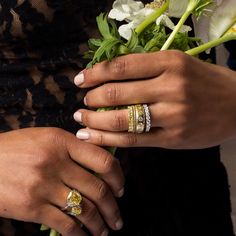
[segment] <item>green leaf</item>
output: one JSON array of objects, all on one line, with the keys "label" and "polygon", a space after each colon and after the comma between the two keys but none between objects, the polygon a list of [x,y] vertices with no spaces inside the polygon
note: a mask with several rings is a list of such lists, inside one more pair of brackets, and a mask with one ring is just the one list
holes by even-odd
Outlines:
[{"label": "green leaf", "polygon": [[120,44],[117,48],[117,56],[122,55],[126,55],[130,53],[130,51],[127,46],[126,46],[122,44]]},{"label": "green leaf", "polygon": [[88,43],[90,48],[92,46],[99,47],[100,47],[102,43],[102,39],[97,39],[91,38],[92,39],[89,39]]},{"label": "green leaf", "polygon": [[130,38],[126,44],[126,46],[130,51],[131,52],[138,46],[139,42],[138,34],[134,31],[133,30]]},{"label": "green leaf", "polygon": [[107,14],[103,13],[102,13],[96,18],[99,31],[103,37],[104,39],[108,39],[112,37],[111,33],[110,32],[110,28],[108,22]]},{"label": "green leaf", "polygon": [[137,46],[133,49],[132,53],[145,53],[146,52],[142,46],[139,45]]},{"label": "green leaf", "polygon": [[109,53],[108,52],[112,50],[113,47],[120,43],[120,40],[113,38],[109,39],[107,39],[103,41],[101,45],[95,53],[94,56],[93,60],[93,64],[100,62],[102,57],[105,55],[109,55]]},{"label": "green leaf", "polygon": [[117,26],[114,20],[113,19],[109,19],[109,21],[108,21],[111,27],[110,28],[111,35],[115,38],[120,39],[120,35],[118,31]]}]

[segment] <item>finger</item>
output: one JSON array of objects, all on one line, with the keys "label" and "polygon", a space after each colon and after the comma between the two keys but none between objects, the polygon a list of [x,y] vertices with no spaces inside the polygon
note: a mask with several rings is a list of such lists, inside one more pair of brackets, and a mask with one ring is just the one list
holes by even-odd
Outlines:
[{"label": "finger", "polygon": [[[166,51],[144,54],[132,54],[115,58],[111,62],[107,61],[98,64],[93,66],[93,68],[85,70],[75,77],[75,85],[85,88],[86,87],[92,87],[99,84],[110,81],[120,80],[135,79],[141,79],[148,78],[161,75],[168,67],[172,62],[175,63],[178,61],[180,56],[183,57],[183,53],[177,51],[170,50]],[[184,56],[187,57],[187,55]]]},{"label": "finger", "polygon": [[108,83],[94,89],[88,92],[85,97],[84,100],[87,106],[94,107],[103,107],[123,105],[127,105],[141,103],[152,103],[157,101],[161,97],[165,89],[162,85],[158,86],[156,79],[150,79],[150,80],[120,83]]},{"label": "finger", "polygon": [[101,178],[111,186],[111,189],[117,189],[117,196],[119,193],[123,188],[124,184],[124,176],[119,161],[115,158],[107,151],[102,148],[89,144],[90,143],[81,142],[72,135],[67,134],[65,138],[65,142],[70,156],[74,161],[87,168],[99,174]]},{"label": "finger", "polygon": [[[82,192],[78,189],[82,196],[81,209],[82,207],[82,212],[79,216],[75,217],[78,218],[80,222],[84,224],[89,230],[93,235],[99,235],[99,236],[103,233],[107,232],[107,228],[98,210],[99,210],[97,206],[84,196]],[[57,193],[61,193],[56,196],[52,196],[51,198],[51,202],[61,208],[65,208],[66,204],[66,200],[71,190],[71,189],[64,186],[59,188],[58,189]],[[109,219],[110,221],[107,222],[110,227],[116,230],[121,228],[116,228],[117,225],[112,222],[112,224],[109,224],[113,220]],[[120,220],[120,216],[118,216],[118,220]],[[112,217],[114,217],[113,214]]]},{"label": "finger", "polygon": [[45,213],[43,217],[42,216],[42,221],[41,223],[46,225],[51,228],[54,229],[64,236],[87,236],[87,234],[81,229],[79,224],[71,217],[63,213],[62,211],[55,207],[51,205],[48,205],[45,209]]},{"label": "finger", "polygon": [[124,131],[128,129],[128,109],[116,110],[99,112],[88,110],[83,109],[78,111],[74,114],[74,117],[77,122],[82,122],[84,126],[86,126],[90,128],[103,130],[114,131]]},{"label": "finger", "polygon": [[[64,184],[72,189],[76,189],[84,196],[95,204],[99,210],[103,217],[111,228],[116,229],[117,220],[118,221],[121,219],[120,212],[115,199],[108,185],[104,183],[101,179],[92,175],[74,164],[65,166],[64,173],[62,177]],[[124,189],[120,194],[123,194]]]},{"label": "finger", "polygon": [[[116,110],[98,112],[89,110],[82,109],[77,111],[74,115],[75,120],[78,122],[83,123],[83,125],[89,128],[107,131],[128,131],[128,109]],[[173,125],[170,123],[175,123],[177,122],[172,120],[175,115],[175,121],[177,118],[175,114],[177,109],[175,105],[171,104],[159,103],[149,105],[149,107],[151,118],[152,127],[163,127],[167,125],[169,126]]]},{"label": "finger", "polygon": [[[89,172],[83,168],[71,161],[70,163],[68,160],[67,165],[65,165],[60,177],[66,185],[79,190],[84,195],[91,199],[96,199],[95,196],[99,195],[98,191],[103,185],[105,180],[103,180],[100,178]],[[117,197],[122,197],[122,195],[123,185],[111,184],[109,183],[112,181],[108,180],[110,181],[105,183],[109,186],[109,193],[113,199],[113,195]],[[113,187],[115,186],[116,188]]]},{"label": "finger", "polygon": [[[82,129],[77,132],[76,136],[80,139],[93,144],[101,146],[105,146],[128,147],[143,147],[141,146],[148,147],[166,147],[168,140],[169,136],[166,133],[163,128],[158,128],[152,129],[152,131],[148,133],[139,134],[124,132],[113,132],[103,131],[86,128],[87,129]],[[87,138],[85,140],[85,133]]]}]

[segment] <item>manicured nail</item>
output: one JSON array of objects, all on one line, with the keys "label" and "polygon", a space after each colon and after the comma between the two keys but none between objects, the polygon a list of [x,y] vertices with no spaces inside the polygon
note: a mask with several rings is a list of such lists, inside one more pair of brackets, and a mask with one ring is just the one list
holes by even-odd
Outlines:
[{"label": "manicured nail", "polygon": [[79,130],[76,135],[77,138],[83,140],[88,140],[90,137],[90,133],[86,131],[83,131]]},{"label": "manicured nail", "polygon": [[124,195],[124,191],[125,191],[123,187],[118,193],[118,197],[122,197]]},{"label": "manicured nail", "polygon": [[105,229],[101,235],[102,236],[108,236],[109,232],[108,229]]},{"label": "manicured nail", "polygon": [[83,82],[84,84],[85,77],[84,79],[84,75],[81,71],[76,77],[75,75],[74,82],[77,86],[80,86]]},{"label": "manicured nail", "polygon": [[116,229],[119,230],[123,227],[123,223],[122,219],[119,219],[115,224]]},{"label": "manicured nail", "polygon": [[73,116],[74,120],[80,123],[82,123],[82,113],[78,111],[76,112],[75,112]]},{"label": "manicured nail", "polygon": [[86,106],[87,106],[87,100],[85,96],[83,101]]}]

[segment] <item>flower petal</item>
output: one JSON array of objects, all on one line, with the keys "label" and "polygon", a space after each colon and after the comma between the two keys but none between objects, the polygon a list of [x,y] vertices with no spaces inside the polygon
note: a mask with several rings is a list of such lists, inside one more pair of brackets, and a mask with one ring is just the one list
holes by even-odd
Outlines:
[{"label": "flower petal", "polygon": [[113,3],[113,7],[112,9],[109,13],[109,18],[115,19],[118,21],[124,21],[122,20],[131,21],[133,17],[133,16],[137,14],[140,10],[144,8],[144,4],[143,3],[139,1],[129,0],[117,0]]},{"label": "flower petal", "polygon": [[108,17],[112,19],[114,19],[118,21],[122,21],[128,18],[129,16],[130,18],[130,14],[120,11],[116,9],[112,9],[109,13]]},{"label": "flower petal", "polygon": [[236,0],[224,0],[215,11],[210,20],[209,33],[209,40],[213,40],[218,38],[222,36],[236,21]]},{"label": "flower petal", "polygon": [[223,0],[215,0],[213,5],[212,3],[212,5],[208,7],[208,12],[205,14],[204,14],[199,18],[198,19],[194,16],[192,16],[194,26],[195,36],[201,39],[202,42],[205,43],[209,41],[209,33],[210,21],[211,17],[214,13],[214,12],[217,8],[221,4]]},{"label": "flower petal", "polygon": [[186,10],[189,2],[189,0],[170,0],[168,12],[168,15],[171,17],[175,17],[180,18]]},{"label": "flower petal", "polygon": [[[172,21],[167,15],[164,14],[162,15],[158,18],[157,17],[156,23],[157,25],[161,24],[167,27],[172,30],[174,30],[175,26],[175,25]],[[185,25],[183,25],[180,30],[179,32],[183,33],[191,31],[193,29],[189,26]]]},{"label": "flower petal", "polygon": [[124,39],[129,40],[132,34],[132,30],[135,28],[133,22],[130,22],[130,23],[122,25],[119,27],[118,31],[121,37],[126,38]]}]

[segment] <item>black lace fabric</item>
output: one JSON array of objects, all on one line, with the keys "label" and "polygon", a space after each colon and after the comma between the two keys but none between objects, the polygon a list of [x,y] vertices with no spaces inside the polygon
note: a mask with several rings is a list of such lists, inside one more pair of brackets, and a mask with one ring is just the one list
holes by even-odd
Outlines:
[{"label": "black lace fabric", "polygon": [[[0,132],[5,132],[15,129],[40,126],[47,127],[59,127],[74,133],[81,127],[72,118],[73,113],[79,108],[84,106],[82,102],[86,90],[81,90],[75,87],[73,83],[74,76],[85,67],[85,63],[82,56],[86,48],[86,43],[89,37],[96,33],[95,17],[101,12],[109,8],[113,1],[108,0],[0,0]],[[120,159],[126,174],[126,194],[119,202],[124,222],[124,230],[117,232],[111,232],[110,235],[119,236],[191,236],[233,236],[230,211],[229,191],[226,172],[220,160],[218,147],[205,150],[175,151],[153,148],[119,149],[116,156]],[[48,232],[39,232],[39,225],[6,219],[0,219],[0,236],[35,236],[48,235]]]}]

